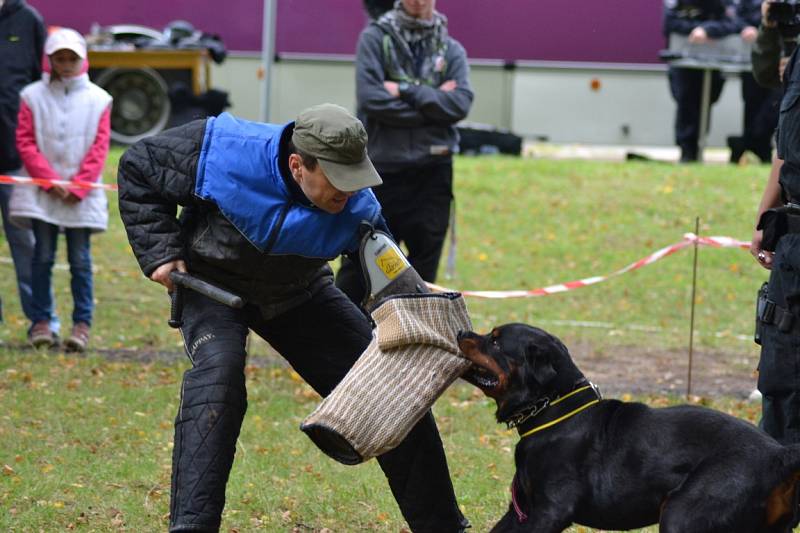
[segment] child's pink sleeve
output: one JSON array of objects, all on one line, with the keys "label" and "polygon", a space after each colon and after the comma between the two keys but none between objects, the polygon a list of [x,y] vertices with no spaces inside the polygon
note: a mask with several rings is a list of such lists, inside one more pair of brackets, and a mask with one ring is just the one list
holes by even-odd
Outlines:
[{"label": "child's pink sleeve", "polygon": [[[39,178],[49,180],[60,180],[61,178],[52,167],[46,158],[40,151],[36,142],[34,118],[31,110],[24,100],[21,100],[18,116],[18,126],[16,132],[16,145],[24,166],[29,175],[34,178]],[[44,184],[39,186],[48,191],[53,186]]]},{"label": "child's pink sleeve", "polygon": [[[95,140],[82,161],[78,171],[72,179],[73,182],[84,182],[91,183],[96,182],[102,173],[109,150],[110,144],[110,118],[111,110],[110,106],[105,109],[100,119]],[[75,195],[82,199],[92,190],[88,188],[69,187],[68,190]]]}]

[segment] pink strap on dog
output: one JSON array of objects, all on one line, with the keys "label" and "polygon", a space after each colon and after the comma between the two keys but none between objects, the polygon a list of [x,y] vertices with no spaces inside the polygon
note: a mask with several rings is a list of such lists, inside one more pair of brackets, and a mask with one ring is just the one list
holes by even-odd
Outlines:
[{"label": "pink strap on dog", "polygon": [[510,486],[513,507],[518,519],[518,523],[525,523],[529,517],[524,513],[519,505],[517,498],[517,476],[515,475],[512,481],[511,488]]}]

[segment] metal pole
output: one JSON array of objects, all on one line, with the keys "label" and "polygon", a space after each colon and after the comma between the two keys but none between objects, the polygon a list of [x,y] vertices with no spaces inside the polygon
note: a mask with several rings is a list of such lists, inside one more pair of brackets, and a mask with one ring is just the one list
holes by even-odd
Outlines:
[{"label": "metal pole", "polygon": [[277,0],[264,0],[264,9],[262,33],[262,63],[264,88],[262,92],[260,119],[263,122],[269,122],[270,118],[270,108],[271,86],[275,53],[275,31],[276,9]]},{"label": "metal pole", "polygon": [[[690,400],[692,383],[693,351],[693,343],[696,301],[697,272],[698,256],[698,243],[695,239],[694,246],[693,271],[692,282],[691,301],[690,324],[689,351],[688,369],[687,390],[687,401]],[[695,236],[699,238],[699,217],[696,217]]]},{"label": "metal pole", "polygon": [[711,69],[703,68],[702,90],[700,112],[700,119],[698,137],[698,161],[703,163],[703,155],[707,142],[707,132],[709,123],[711,83]]}]

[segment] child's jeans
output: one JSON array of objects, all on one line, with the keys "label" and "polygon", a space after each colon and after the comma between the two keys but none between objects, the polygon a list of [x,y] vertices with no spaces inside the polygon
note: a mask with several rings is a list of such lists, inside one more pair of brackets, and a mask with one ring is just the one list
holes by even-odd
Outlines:
[{"label": "child's jeans", "polygon": [[[51,321],[52,297],[52,270],[54,266],[59,226],[36,219],[32,219],[35,242],[32,266],[32,302],[33,314],[32,319],[34,323],[44,320]],[[87,228],[66,228],[67,253],[71,276],[71,288],[74,305],[72,318],[74,323],[83,322],[91,325],[93,306],[93,284],[90,245],[91,230]]]}]

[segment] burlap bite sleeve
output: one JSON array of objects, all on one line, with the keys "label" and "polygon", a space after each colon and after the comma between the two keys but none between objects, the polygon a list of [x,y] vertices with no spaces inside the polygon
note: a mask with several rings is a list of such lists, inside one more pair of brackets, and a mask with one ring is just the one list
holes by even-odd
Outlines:
[{"label": "burlap bite sleeve", "polygon": [[382,454],[396,447],[448,386],[471,364],[460,355],[456,338],[459,331],[471,330],[471,324],[462,295],[457,293],[400,295],[386,300],[371,314],[377,325],[372,341],[353,367],[327,398],[301,423],[301,428],[327,454],[345,464],[356,464]]}]

